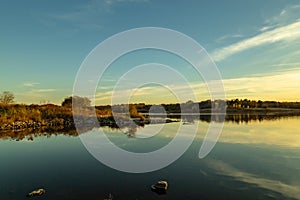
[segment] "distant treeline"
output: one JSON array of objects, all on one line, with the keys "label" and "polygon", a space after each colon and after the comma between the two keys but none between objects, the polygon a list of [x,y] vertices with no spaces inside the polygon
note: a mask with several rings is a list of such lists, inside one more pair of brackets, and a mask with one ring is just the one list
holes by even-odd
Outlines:
[{"label": "distant treeline", "polygon": [[237,99],[233,100],[228,100],[227,103],[228,108],[281,108],[296,109],[300,109],[300,102],[287,102],[269,101],[265,101],[257,100],[259,101],[244,99]]},{"label": "distant treeline", "polygon": [[[285,102],[269,101],[265,101],[257,100],[259,101],[244,99],[235,99],[231,100],[217,100],[213,101],[209,100],[198,102],[189,101],[185,103],[179,104],[181,103],[169,104],[161,104],[164,108],[167,113],[181,113],[181,110],[183,107],[192,109],[198,106],[199,111],[206,111],[204,110],[210,111],[213,105],[216,110],[219,107],[225,108],[229,111],[235,111],[256,110],[258,111],[266,109],[273,109],[277,108],[286,109],[300,109],[300,102]],[[139,103],[137,104],[131,104],[131,106],[134,106],[138,112],[143,113],[149,113],[150,108],[154,105],[150,104]],[[109,105],[105,106],[96,106],[97,109],[102,110],[110,110],[110,106]]]}]

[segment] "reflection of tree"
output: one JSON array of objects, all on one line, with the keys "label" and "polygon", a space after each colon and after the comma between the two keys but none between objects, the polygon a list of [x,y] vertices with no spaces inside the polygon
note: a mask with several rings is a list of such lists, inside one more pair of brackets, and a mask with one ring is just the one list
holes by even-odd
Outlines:
[{"label": "reflection of tree", "polygon": [[129,128],[128,126],[128,131],[126,133],[128,137],[135,137],[135,135],[137,131],[137,126],[130,126]]},{"label": "reflection of tree", "polygon": [[299,114],[295,113],[279,113],[267,114],[269,113],[261,114],[251,114],[247,113],[245,114],[237,114],[217,115],[200,115],[200,119],[201,121],[212,122],[225,122],[223,121],[229,122],[233,122],[238,124],[240,123],[259,122],[265,120],[276,120],[285,117],[299,116]]},{"label": "reflection of tree", "polygon": [[119,105],[113,105],[111,108],[113,112],[113,115],[116,116],[120,115],[124,116],[128,118],[130,117],[133,118],[137,118],[144,119],[144,116],[140,113],[138,112],[137,107],[135,104],[123,104]]},{"label": "reflection of tree", "polygon": [[67,130],[62,127],[57,127],[52,129],[43,127],[44,128],[36,129],[27,129],[20,131],[14,131],[12,130],[0,132],[0,138],[4,140],[8,139],[10,140],[14,140],[18,141],[26,139],[29,140],[34,140],[34,138],[42,136],[51,137],[49,136],[63,135],[74,136],[78,136],[78,134],[76,130],[75,129],[71,130]]},{"label": "reflection of tree", "polygon": [[183,124],[192,124],[197,120],[199,119],[199,115],[183,115],[181,116]]},{"label": "reflection of tree", "polygon": [[[10,130],[0,131],[0,139],[6,140],[6,139],[19,141],[28,139],[27,140],[31,141],[35,138],[40,136],[44,136],[48,137],[60,135],[74,136],[78,136],[80,134],[84,134],[97,126],[91,124],[88,126],[83,122],[82,121],[83,126],[78,126],[77,129],[74,127],[54,126],[50,127],[44,126],[37,128],[28,128],[20,130]],[[144,127],[144,124],[138,125],[130,123],[125,123],[121,125],[123,126],[119,126],[115,123],[107,123],[102,126],[109,127],[113,130],[113,129],[118,130],[124,130],[125,134],[129,137],[135,137],[136,132],[138,127]]]}]

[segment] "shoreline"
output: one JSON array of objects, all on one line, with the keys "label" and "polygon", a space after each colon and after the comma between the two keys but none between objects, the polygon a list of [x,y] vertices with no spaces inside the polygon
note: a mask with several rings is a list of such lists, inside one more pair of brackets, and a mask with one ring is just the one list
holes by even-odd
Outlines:
[{"label": "shoreline", "polygon": [[[74,130],[76,129],[74,121],[72,117],[65,118],[67,119],[61,118],[44,121],[42,122],[30,120],[20,121],[20,120],[10,123],[2,123],[0,126],[0,132],[7,131],[20,131],[29,129],[36,130],[34,129],[57,130]],[[300,116],[300,109],[271,108],[257,108],[255,109],[227,109],[225,116],[225,121],[230,121],[231,116],[239,115],[244,116],[249,115],[250,120],[251,118],[250,116],[275,117],[294,116]],[[198,119],[208,121],[215,116],[220,116],[224,114],[217,113],[213,115],[211,113],[211,109],[201,109],[199,114],[192,114],[194,115],[186,114],[186,115],[179,113],[168,113],[166,116],[166,120],[162,122],[161,120],[156,122],[154,120],[152,123],[167,123],[176,122],[179,120],[173,120],[171,119],[188,118]],[[124,118],[118,123],[115,120],[113,116],[108,116],[104,117],[97,117],[98,121],[98,126],[108,126],[114,128],[119,128],[118,124],[119,124],[123,124],[125,128],[128,124],[129,119]],[[93,117],[88,117],[82,116],[80,123],[87,127],[96,127],[97,125]],[[151,123],[150,117],[146,114],[143,119],[139,118],[130,118],[139,126],[143,126]],[[156,116],[159,118],[159,115]]]},{"label": "shoreline", "polygon": [[[74,137],[98,127],[109,127],[113,129],[122,129],[126,130],[125,134],[129,137],[134,137],[138,127],[143,127],[148,124],[169,123],[176,122],[184,124],[182,125],[192,124],[199,120],[203,122],[210,123],[213,121],[217,123],[222,122],[226,122],[238,124],[242,123],[259,122],[266,120],[275,120],[281,118],[285,118],[297,116],[300,116],[300,110],[282,110],[278,113],[278,109],[271,112],[240,112],[230,112],[225,115],[212,115],[208,113],[203,113],[199,115],[179,115],[179,113],[171,116],[169,115],[165,118],[159,117],[152,121],[147,117],[142,119],[140,118],[130,118],[135,122],[136,126],[132,126],[132,123],[128,123],[128,119],[121,121],[121,126],[118,126],[112,117],[98,117],[98,124],[92,123],[94,120],[90,118],[82,118],[82,125],[76,128],[73,119],[62,124],[52,122],[47,123],[31,122],[32,123],[18,121],[14,123],[14,126],[7,126],[3,129],[3,124],[0,125],[0,139],[20,141],[24,139],[32,142],[36,137],[43,136],[49,137],[53,135],[61,135],[74,136]],[[17,124],[26,124],[26,126],[20,126]],[[62,122],[65,120],[59,120]]]}]

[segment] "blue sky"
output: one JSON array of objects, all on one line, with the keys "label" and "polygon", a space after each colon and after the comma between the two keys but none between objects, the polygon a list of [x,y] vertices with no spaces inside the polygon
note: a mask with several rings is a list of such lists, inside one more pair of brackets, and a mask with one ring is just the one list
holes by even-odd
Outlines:
[{"label": "blue sky", "polygon": [[[286,101],[300,101],[300,2],[296,0],[267,0],[263,1],[255,0],[250,1],[230,0],[185,1],[133,0],[121,0],[61,1],[55,0],[49,1],[27,0],[29,1],[2,0],[0,5],[0,67],[1,71],[0,82],[0,92],[8,90],[14,92],[17,103],[39,103],[45,101],[58,104],[67,96],[71,95],[76,74],[83,60],[94,47],[112,35],[134,28],[145,27],[162,27],[171,29],[184,33],[197,41],[205,48],[217,65],[223,78],[228,99],[237,98],[264,99]],[[134,56],[130,55],[125,59],[121,59],[113,65],[106,75],[113,80],[118,80],[121,71],[128,67],[149,62],[165,62],[178,68],[183,67],[190,68],[182,61],[175,59],[168,59],[173,56],[151,52],[139,52]],[[178,100],[172,95],[162,95],[168,93],[167,88],[148,85],[136,91],[131,101],[143,101],[147,103],[174,102]],[[96,104],[109,104],[113,81],[99,83],[99,89],[96,93]],[[190,76],[191,84],[197,88],[196,94],[198,100],[206,100],[209,96],[202,79]]]}]

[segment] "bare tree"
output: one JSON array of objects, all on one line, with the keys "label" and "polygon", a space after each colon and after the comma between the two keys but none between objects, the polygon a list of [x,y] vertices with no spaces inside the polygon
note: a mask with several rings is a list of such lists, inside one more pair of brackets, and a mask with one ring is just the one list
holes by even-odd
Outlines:
[{"label": "bare tree", "polygon": [[14,99],[15,97],[13,93],[9,91],[4,91],[0,96],[0,102],[3,103],[7,104],[15,102],[14,101]]}]

